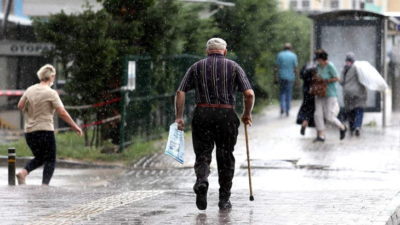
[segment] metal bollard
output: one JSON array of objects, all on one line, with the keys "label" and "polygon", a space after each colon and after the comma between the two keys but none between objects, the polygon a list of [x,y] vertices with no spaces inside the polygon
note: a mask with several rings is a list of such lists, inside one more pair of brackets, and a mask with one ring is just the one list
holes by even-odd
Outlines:
[{"label": "metal bollard", "polygon": [[15,148],[9,148],[8,151],[8,181],[9,185],[11,185],[15,186],[16,184],[16,152]]}]

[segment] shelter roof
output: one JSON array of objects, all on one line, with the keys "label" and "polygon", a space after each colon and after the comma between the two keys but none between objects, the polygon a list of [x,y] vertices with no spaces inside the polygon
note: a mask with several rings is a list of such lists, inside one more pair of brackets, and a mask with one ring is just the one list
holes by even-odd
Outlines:
[{"label": "shelter roof", "polygon": [[369,11],[357,10],[338,10],[334,11],[331,11],[317,14],[311,15],[309,17],[314,20],[381,20],[385,18],[386,17],[385,15]]}]

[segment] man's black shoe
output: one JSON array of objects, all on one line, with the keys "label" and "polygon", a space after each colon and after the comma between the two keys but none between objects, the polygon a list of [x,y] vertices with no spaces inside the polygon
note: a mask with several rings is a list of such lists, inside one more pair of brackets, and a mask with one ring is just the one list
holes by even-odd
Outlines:
[{"label": "man's black shoe", "polygon": [[347,128],[348,127],[344,126],[345,129],[344,130],[340,130],[340,140],[343,140],[345,138],[347,130]]},{"label": "man's black shoe", "polygon": [[324,142],[325,140],[325,138],[320,138],[322,137],[317,136],[317,138],[313,140],[314,143],[319,142]]},{"label": "man's black shoe", "polygon": [[207,207],[207,198],[208,184],[206,183],[202,183],[198,185],[194,189],[194,190],[197,196],[196,197],[196,205],[199,210],[205,210]]},{"label": "man's black shoe", "polygon": [[218,205],[221,211],[222,210],[228,210],[232,208],[232,205],[228,199],[228,201],[220,200],[218,204]]}]

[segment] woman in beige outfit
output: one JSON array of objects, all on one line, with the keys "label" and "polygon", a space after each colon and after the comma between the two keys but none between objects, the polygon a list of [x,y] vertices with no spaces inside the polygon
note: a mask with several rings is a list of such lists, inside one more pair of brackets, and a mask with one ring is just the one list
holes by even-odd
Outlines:
[{"label": "woman in beige outfit", "polygon": [[54,82],[56,73],[55,68],[48,64],[40,69],[37,74],[41,82],[30,87],[25,92],[18,104],[18,108],[24,111],[25,117],[25,135],[27,143],[33,153],[34,157],[17,175],[19,185],[25,184],[25,178],[30,172],[43,165],[44,165],[42,185],[49,185],[51,179],[55,169],[56,161],[56,144],[54,132],[54,121],[53,123],[54,110],[66,122],[68,123],[80,138],[82,135],[82,131],[72,119],[65,109],[61,100],[57,92],[50,88]]}]

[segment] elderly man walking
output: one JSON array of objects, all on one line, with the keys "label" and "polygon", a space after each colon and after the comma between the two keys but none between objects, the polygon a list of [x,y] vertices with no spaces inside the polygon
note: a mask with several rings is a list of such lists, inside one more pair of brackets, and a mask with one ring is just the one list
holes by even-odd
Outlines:
[{"label": "elderly man walking", "polygon": [[298,63],[297,56],[292,51],[292,47],[290,43],[286,43],[283,50],[278,55],[275,64],[276,66],[275,81],[277,84],[279,79],[280,90],[280,94],[279,98],[281,109],[281,115],[285,113],[289,117],[290,106],[292,98],[293,88],[294,83],[297,78],[298,70]]},{"label": "elderly man walking", "polygon": [[176,94],[176,123],[181,131],[184,127],[183,112],[186,92],[195,89],[195,99],[196,103],[192,123],[192,127],[193,145],[196,156],[196,161],[194,167],[197,178],[193,189],[196,194],[196,204],[199,210],[205,210],[207,207],[207,194],[209,185],[208,178],[210,171],[210,166],[214,145],[216,145],[216,154],[220,187],[219,192],[219,209],[224,210],[232,208],[230,201],[232,182],[234,176],[235,160],[233,153],[237,138],[240,122],[235,112],[235,105],[236,101],[235,92],[238,91],[243,92],[245,107],[242,117],[242,123],[251,125],[252,119],[251,113],[253,108],[254,100],[254,93],[246,75],[242,68],[235,62],[225,58],[227,54],[226,43],[223,39],[217,38],[212,38],[207,43],[207,58],[199,61],[191,66],[184,77],[180,85]]}]

